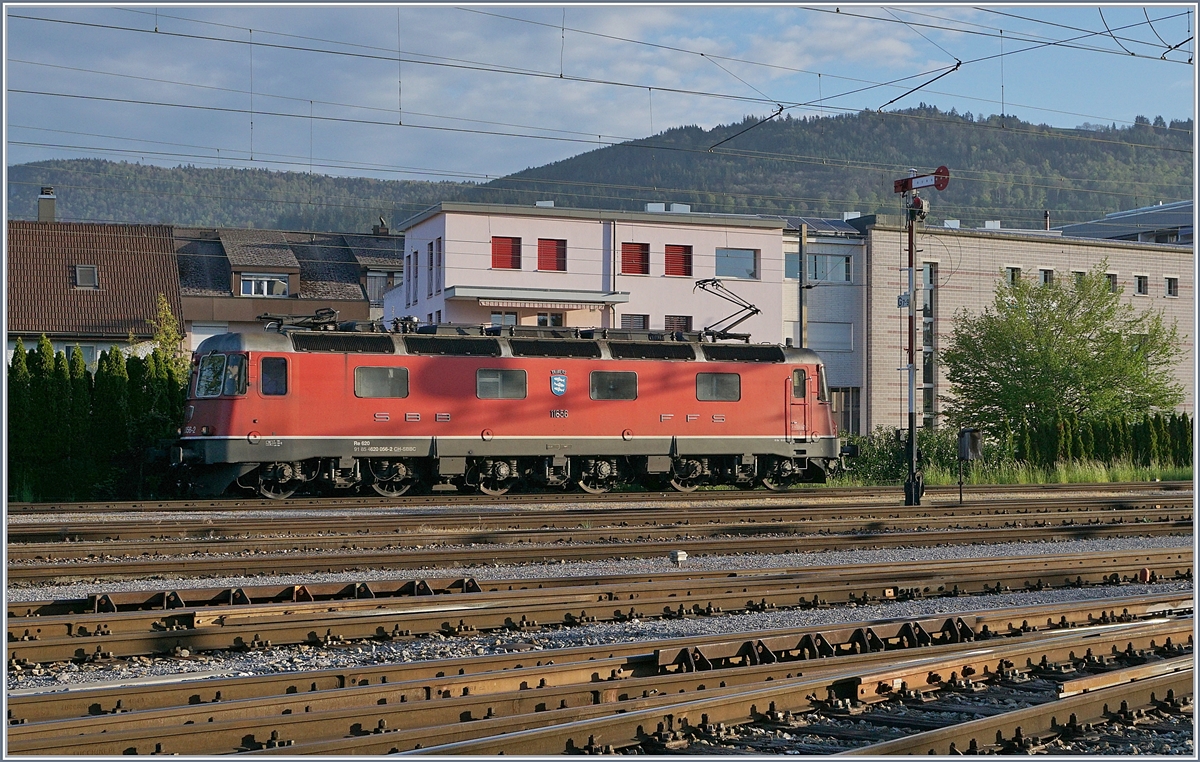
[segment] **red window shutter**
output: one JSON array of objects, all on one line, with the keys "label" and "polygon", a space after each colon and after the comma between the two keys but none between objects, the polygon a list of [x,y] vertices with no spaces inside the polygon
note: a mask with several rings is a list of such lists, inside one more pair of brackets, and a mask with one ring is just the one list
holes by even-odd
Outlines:
[{"label": "red window shutter", "polygon": [[665,248],[665,275],[692,276],[692,246],[667,244]]},{"label": "red window shutter", "polygon": [[649,274],[649,244],[643,243],[628,243],[622,243],[622,274]]},{"label": "red window shutter", "polygon": [[521,238],[492,237],[492,268],[501,269],[521,269]]},{"label": "red window shutter", "polygon": [[566,271],[566,241],[555,239],[538,239],[538,270],[555,271]]}]

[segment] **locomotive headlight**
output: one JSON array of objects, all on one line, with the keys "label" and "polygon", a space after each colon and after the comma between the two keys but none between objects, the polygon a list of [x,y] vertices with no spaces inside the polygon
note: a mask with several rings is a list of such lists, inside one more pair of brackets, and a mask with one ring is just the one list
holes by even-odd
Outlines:
[{"label": "locomotive headlight", "polygon": [[212,434],[213,430],[208,426],[201,426],[199,433],[205,436]]}]

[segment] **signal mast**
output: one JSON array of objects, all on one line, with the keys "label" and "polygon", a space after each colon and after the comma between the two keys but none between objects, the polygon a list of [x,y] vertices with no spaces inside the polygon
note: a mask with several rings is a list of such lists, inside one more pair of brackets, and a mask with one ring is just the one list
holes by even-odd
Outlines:
[{"label": "signal mast", "polygon": [[917,175],[915,169],[911,169],[909,177],[894,180],[894,193],[902,193],[906,212],[906,223],[908,242],[908,291],[898,297],[898,308],[908,307],[908,337],[907,360],[908,384],[908,450],[909,470],[905,485],[905,505],[919,506],[924,489],[923,476],[917,470],[916,410],[915,381],[916,377],[915,354],[915,225],[926,218],[929,205],[918,196],[917,190],[926,187],[932,187],[940,191],[948,186],[950,173],[947,167],[941,166],[931,174]]}]

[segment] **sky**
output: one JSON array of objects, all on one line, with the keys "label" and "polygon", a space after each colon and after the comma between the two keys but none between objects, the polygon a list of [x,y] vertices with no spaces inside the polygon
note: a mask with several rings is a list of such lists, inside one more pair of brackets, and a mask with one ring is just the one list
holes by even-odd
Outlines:
[{"label": "sky", "polygon": [[1142,6],[850,6],[548,5],[190,6],[85,6],[5,4],[5,157],[8,165],[55,158],[95,157],[164,165],[235,166],[412,180],[483,180],[550,163],[602,146],[686,125],[709,127],[783,110],[794,117],[926,104],[981,115],[1003,113],[1060,127],[1133,122],[1136,116],[1191,119],[1195,108],[1193,6],[1157,4]]}]

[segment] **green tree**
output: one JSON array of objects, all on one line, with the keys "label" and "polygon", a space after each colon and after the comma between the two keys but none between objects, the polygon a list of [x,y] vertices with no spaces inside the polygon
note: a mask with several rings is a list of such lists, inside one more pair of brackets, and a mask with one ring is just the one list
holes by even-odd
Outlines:
[{"label": "green tree", "polygon": [[87,369],[81,348],[77,345],[72,349],[69,367],[71,390],[71,415],[72,427],[70,447],[70,465],[72,498],[83,499],[90,496],[90,490],[94,474],[92,455],[91,405],[92,387],[91,374]]},{"label": "green tree", "polygon": [[1080,278],[1040,285],[1023,280],[999,285],[992,305],[975,315],[963,310],[955,316],[955,325],[939,358],[950,385],[943,408],[949,421],[956,426],[975,426],[994,433],[1004,425],[1015,425],[1023,419],[1054,420],[1060,416],[1105,416],[1129,413],[1142,416],[1154,409],[1172,408],[1182,400],[1182,388],[1170,372],[1181,352],[1177,327],[1166,325],[1160,311],[1138,311],[1110,290],[1104,262]]},{"label": "green tree", "polygon": [[184,336],[179,321],[172,313],[169,303],[164,294],[157,294],[157,310],[155,319],[147,321],[154,329],[152,343],[160,355],[175,372],[178,377],[186,377],[189,369],[190,359],[183,347]]},{"label": "green tree", "polygon": [[18,336],[7,371],[8,465],[10,498],[25,501],[32,500],[30,479],[31,467],[30,450],[31,446],[30,377],[27,360],[28,356],[22,340]]},{"label": "green tree", "polygon": [[127,462],[124,457],[128,453],[130,431],[129,412],[128,377],[124,355],[119,347],[115,346],[110,350],[101,354],[94,381],[92,428],[92,438],[97,465],[96,487],[100,496],[114,497],[121,491],[119,483],[124,473],[122,466]]}]

